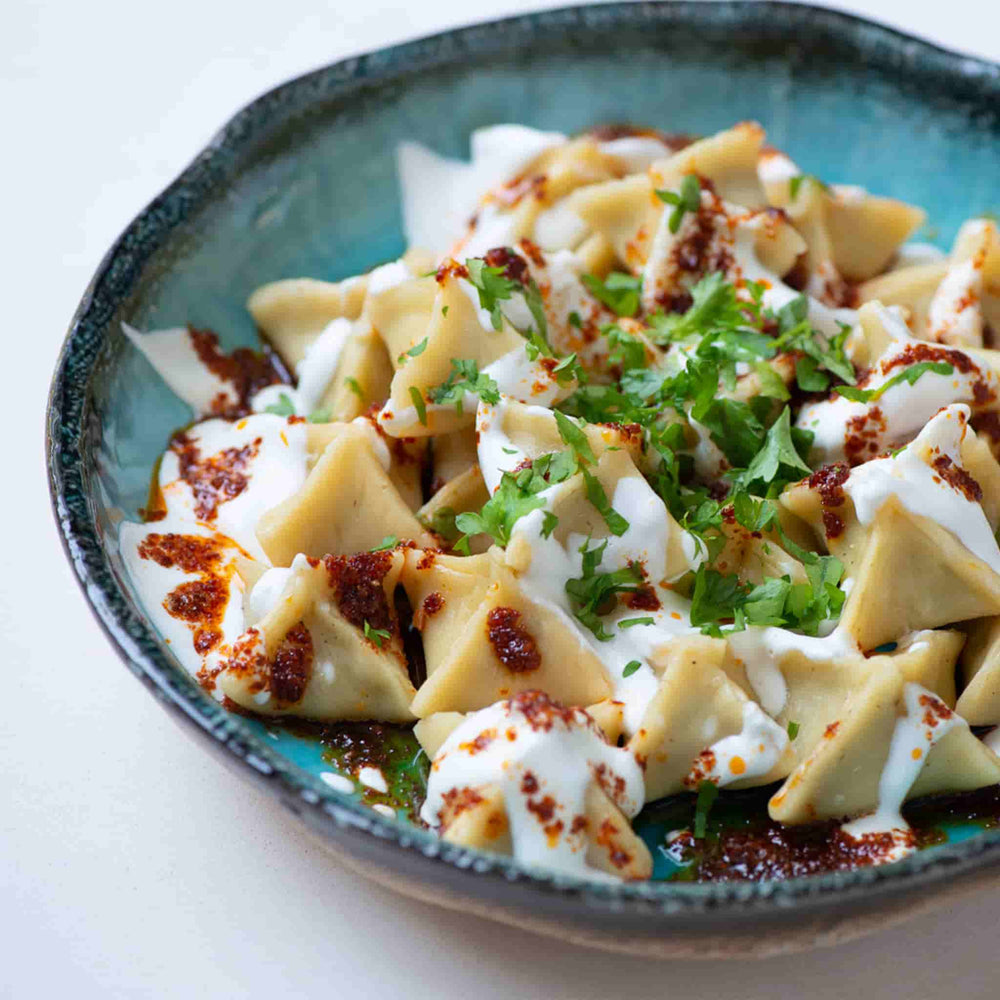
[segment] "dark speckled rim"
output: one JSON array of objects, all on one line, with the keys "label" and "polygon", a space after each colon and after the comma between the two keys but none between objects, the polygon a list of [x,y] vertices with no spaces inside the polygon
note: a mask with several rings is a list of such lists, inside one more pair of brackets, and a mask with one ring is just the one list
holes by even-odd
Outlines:
[{"label": "dark speckled rim", "polygon": [[310,104],[349,96],[367,84],[408,77],[428,69],[511,50],[522,39],[605,32],[618,25],[664,33],[674,28],[753,30],[779,41],[818,39],[849,47],[857,58],[917,84],[945,87],[954,97],[985,109],[1000,107],[1000,67],[951,52],[877,24],[842,13],[796,4],[682,3],[612,4],[541,12],[450,31],[346,60],[298,78],[261,96],[237,114],[181,174],[128,227],[102,261],[75,314],[54,375],[47,409],[47,451],[52,503],[66,553],[96,617],[125,663],[177,718],[202,737],[244,776],[252,776],[314,829],[357,860],[457,898],[488,900],[510,913],[531,913],[568,924],[653,935],[696,930],[712,934],[726,921],[743,928],[787,924],[791,907],[797,916],[898,906],[946,880],[986,881],[985,869],[1000,865],[1000,830],[881,868],[759,884],[597,884],[565,876],[527,871],[511,859],[443,844],[430,834],[382,817],[288,763],[202,692],[168,659],[112,570],[94,517],[85,428],[90,415],[89,382],[117,307],[135,286],[153,254],[169,241],[174,228],[193,215],[240,172],[243,155],[259,136]]}]

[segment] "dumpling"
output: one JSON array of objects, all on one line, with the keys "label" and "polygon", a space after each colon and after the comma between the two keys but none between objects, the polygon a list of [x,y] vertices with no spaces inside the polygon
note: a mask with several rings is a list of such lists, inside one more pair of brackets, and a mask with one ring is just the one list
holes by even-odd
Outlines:
[{"label": "dumpling", "polygon": [[244,708],[263,714],[294,715],[323,721],[375,719],[392,722],[412,721],[410,705],[415,692],[409,676],[393,594],[403,568],[404,556],[399,550],[311,559],[299,556],[273,608],[229,647],[221,650],[215,663],[217,682],[223,693]]}]

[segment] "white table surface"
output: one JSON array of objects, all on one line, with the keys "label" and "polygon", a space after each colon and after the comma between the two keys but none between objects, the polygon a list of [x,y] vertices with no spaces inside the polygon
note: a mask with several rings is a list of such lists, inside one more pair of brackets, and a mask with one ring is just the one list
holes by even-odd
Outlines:
[{"label": "white table surface", "polygon": [[[120,664],[89,614],[60,551],[49,509],[42,459],[42,412],[50,373],[70,316],[101,255],[133,215],[176,174],[227,117],[256,94],[293,75],[341,57],[460,23],[540,5],[516,0],[494,3],[289,0],[233,3],[187,0],[153,5],[121,0],[8,0],[0,6],[0,282],[6,369],[0,403],[7,422],[0,555],[0,663],[6,700],[0,740],[0,997],[336,996],[585,998],[609,996],[883,998],[981,997],[998,995],[997,901],[982,894],[868,939],[797,958],[753,963],[658,963],[605,956],[408,901],[336,867],[310,844],[286,815],[194,745]],[[1000,60],[1000,3],[994,0],[868,0],[851,8],[973,53]]]}]

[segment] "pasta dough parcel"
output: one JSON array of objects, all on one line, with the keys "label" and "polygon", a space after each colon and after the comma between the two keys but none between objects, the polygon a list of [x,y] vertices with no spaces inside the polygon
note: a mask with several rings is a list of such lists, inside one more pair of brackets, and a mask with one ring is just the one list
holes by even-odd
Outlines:
[{"label": "pasta dough parcel", "polygon": [[[336,725],[367,720],[412,728],[430,763],[419,821],[453,843],[511,854],[525,864],[601,879],[649,879],[655,860],[631,824],[644,805],[675,795],[697,796],[691,827],[670,832],[670,843],[703,841],[712,800],[746,788],[769,789],[769,818],[784,830],[824,823],[845,865],[890,862],[917,847],[903,804],[914,797],[986,788],[1000,783],[1000,416],[1000,236],[987,218],[965,223],[950,254],[909,241],[925,220],[920,208],[807,174],[750,122],[702,139],[622,127],[569,136],[505,124],[474,133],[470,162],[447,160],[412,142],[399,148],[407,254],[335,284],[306,275],[257,288],[247,304],[264,344],[225,355],[212,332],[192,328],[124,333],[193,412],[194,423],[169,438],[142,521],[121,528],[122,556],[141,603],[176,657],[214,697],[243,712]],[[385,775],[366,765],[358,780],[384,793]]]}]

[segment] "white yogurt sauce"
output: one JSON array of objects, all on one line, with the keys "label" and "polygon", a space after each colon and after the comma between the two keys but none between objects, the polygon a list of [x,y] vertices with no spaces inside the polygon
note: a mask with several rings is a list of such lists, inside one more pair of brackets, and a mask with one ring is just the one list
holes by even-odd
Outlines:
[{"label": "white yogurt sauce", "polygon": [[762,777],[775,767],[788,745],[789,739],[786,730],[775,722],[754,702],[748,700],[743,707],[743,722],[741,731],[723,738],[710,746],[707,751],[712,755],[712,767],[706,772],[696,774],[700,779],[710,781],[722,788],[737,781]]},{"label": "white yogurt sauce", "polygon": [[[583,556],[579,550],[588,539],[576,533],[569,535],[565,548],[553,534],[547,539],[542,534],[545,508],[538,509],[519,519],[512,532],[511,546],[527,544],[531,551],[531,563],[518,577],[527,596],[551,609],[604,663],[615,700],[623,703],[625,733],[634,734],[658,686],[658,679],[649,661],[677,635],[693,632],[689,617],[690,603],[666,587],[666,555],[671,533],[682,530],[671,521],[664,505],[640,475],[620,480],[611,499],[612,506],[629,521],[629,529],[620,537],[610,536],[598,572],[612,571],[637,561],[643,563],[648,580],[662,605],[658,611],[634,610],[624,605],[602,619],[612,638],[602,641],[576,619],[565,586],[567,579],[581,577]],[[569,485],[563,482],[538,495],[548,503]],[[693,544],[685,546],[690,568],[695,568],[701,560]],[[652,624],[641,624],[621,629],[618,622],[636,618],[653,618]],[[627,665],[634,660],[641,665],[627,677],[622,676]]]},{"label": "white yogurt sauce", "polygon": [[[289,424],[286,419],[269,414],[256,414],[233,422],[214,418],[195,425],[185,432],[187,438],[198,447],[202,461],[232,449],[256,448],[256,454],[243,464],[243,473],[248,479],[245,489],[232,499],[217,504],[215,518],[206,525],[234,540],[254,558],[268,562],[256,536],[257,522],[262,514],[299,490],[305,481],[307,470],[306,430],[304,424]],[[166,451],[160,466],[159,481],[168,510],[194,523],[198,521],[197,502],[191,487],[180,475],[179,459],[174,451]]]},{"label": "white yogurt sauce", "polygon": [[[271,567],[263,573],[251,590],[248,601],[248,618],[247,625],[254,626],[276,607],[281,595],[298,566],[294,561],[292,567]],[[296,555],[296,560],[302,557]]]},{"label": "white yogurt sauce", "polygon": [[[942,408],[956,402],[974,402],[976,384],[1000,392],[1000,382],[990,368],[977,365],[972,358],[973,368],[964,373],[955,368],[950,376],[927,370],[912,385],[903,380],[887,389],[881,397],[870,403],[852,401],[838,395],[802,407],[795,425],[814,434],[812,454],[816,462],[826,463],[844,458],[846,440],[852,420],[863,424],[865,437],[873,443],[877,452],[888,446],[902,442],[913,436]],[[893,362],[918,343],[923,354],[940,350],[942,360],[949,363],[944,351],[958,348],[940,348],[913,339],[898,311],[878,306],[880,320],[892,338],[891,343],[873,366],[871,376],[864,388],[878,389],[909,366]],[[876,408],[880,414],[879,421],[871,417]]]},{"label": "white yogurt sauce", "polygon": [[[505,431],[505,422],[510,400],[502,398],[498,404],[493,405],[480,401],[476,414],[477,456],[485,484],[491,495],[499,486],[504,472],[510,472],[527,459],[528,455],[516,445]],[[550,418],[552,412],[545,407],[528,405],[526,414]]]},{"label": "white yogurt sauce", "polygon": [[960,449],[970,411],[966,405],[956,404],[948,407],[930,421],[916,439],[894,457],[871,461],[855,468],[842,487],[852,500],[859,522],[866,526],[872,523],[880,508],[890,496],[895,496],[910,513],[926,517],[951,532],[966,549],[996,572],[1000,573],[1000,549],[981,505],[936,472],[932,463],[943,456],[950,459],[954,466],[962,469]]},{"label": "white yogurt sauce", "polygon": [[[801,294],[784,283],[779,275],[765,267],[757,256],[756,243],[758,232],[764,227],[773,225],[773,221],[766,213],[750,211],[724,202],[721,211],[715,210],[712,195],[702,191],[702,204],[711,210],[715,229],[713,243],[730,250],[733,262],[727,275],[730,281],[764,282],[765,289],[762,299],[764,305],[775,312]],[[671,258],[675,245],[686,238],[699,222],[694,214],[686,215],[676,233],[671,233],[669,227],[670,212],[663,212],[643,272],[643,304],[650,313],[658,308],[657,295],[679,289],[667,286],[673,281]],[[841,323],[852,325],[856,320],[856,311],[849,309],[835,309],[826,306],[811,296],[807,296],[811,325],[828,337],[839,333]]]},{"label": "white yogurt sauce", "polygon": [[[541,725],[537,713],[526,714],[515,699],[497,703],[470,716],[453,731],[434,758],[427,784],[427,795],[420,817],[432,827],[438,826],[448,792],[498,785],[502,790],[515,858],[523,863],[590,877],[600,874],[586,864],[587,832],[572,827],[574,818],[585,815],[586,796],[598,768],[603,768],[608,778],[603,784],[626,817],[635,817],[644,802],[644,781],[639,765],[628,751],[610,746],[582,708],[553,713]],[[555,802],[555,813],[550,823],[529,808],[535,799],[550,795]],[[554,820],[561,820],[562,827],[557,829]],[[617,778],[624,784],[616,790]]]},{"label": "white yogurt sauce", "polygon": [[128,339],[147,359],[167,386],[200,417],[212,412],[212,404],[221,399],[231,406],[239,402],[231,383],[221,379],[203,363],[196,350],[187,327],[143,333],[122,322],[122,329]]},{"label": "white yogurt sauce", "polygon": [[368,275],[367,294],[371,296],[377,295],[396,287],[410,280],[414,277],[404,260],[400,259],[375,268]]},{"label": "white yogurt sauce", "polygon": [[730,633],[727,638],[734,655],[743,663],[748,681],[763,709],[774,717],[783,710],[787,697],[787,685],[779,664],[788,653],[795,652],[815,661],[828,661],[858,652],[858,646],[844,629],[836,628],[828,636],[807,636],[777,627],[758,628],[750,627],[742,631]]},{"label": "white yogurt sauce", "polygon": [[598,147],[601,153],[620,160],[626,172],[631,174],[645,172],[655,161],[672,156],[672,150],[667,144],[654,136],[636,135],[638,136],[624,136],[616,139],[598,142]]},{"label": "white yogurt sauce", "polygon": [[568,201],[564,199],[539,213],[534,222],[533,231],[534,242],[544,251],[558,251],[575,247],[585,238],[589,231],[589,227],[574,210]]},{"label": "white yogurt sauce", "polygon": [[142,524],[124,522],[121,527],[119,544],[125,569],[152,624],[161,634],[185,669],[195,675],[203,665],[203,656],[194,646],[194,630],[185,621],[170,614],[164,605],[170,593],[182,584],[200,579],[203,575],[198,572],[186,572],[176,564],[165,568],[153,559],[140,557],[139,551],[142,544],[150,535],[180,535],[217,540],[221,545],[222,562],[212,576],[225,582],[228,597],[219,629],[222,634],[220,645],[230,643],[242,633],[245,627],[243,608],[244,583],[231,564],[239,553],[238,548],[208,529],[193,522],[182,514],[171,514],[158,521]]},{"label": "white yogurt sauce", "polygon": [[[451,246],[466,233],[468,221],[476,210],[484,193],[515,177],[545,150],[564,143],[567,139],[562,133],[545,132],[519,125],[504,124],[476,130],[471,137],[471,163],[440,156],[418,143],[404,142],[397,149],[397,170],[399,175],[405,234],[409,245],[426,249],[438,255],[445,255]],[[484,248],[507,244],[508,239]]]},{"label": "white yogurt sauce", "polygon": [[910,829],[901,812],[904,801],[923,768],[931,749],[948,733],[958,726],[967,726],[966,721],[949,709],[939,697],[916,683],[910,682],[905,685],[903,694],[906,713],[897,720],[890,743],[888,755],[880,776],[877,811],[845,824],[842,829],[852,837],[859,838],[869,834],[892,833],[897,843],[886,861],[896,860],[914,850],[908,833]]},{"label": "white yogurt sauce", "polygon": [[912,242],[901,245],[888,271],[895,271],[903,268],[940,262],[947,255],[938,247],[928,242]]},{"label": "white yogurt sauce", "polygon": [[984,254],[952,264],[937,289],[929,306],[927,334],[929,340],[954,345],[983,346],[983,317],[979,304],[983,291],[983,270]]}]

